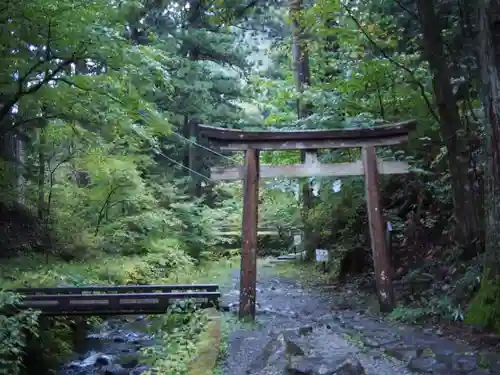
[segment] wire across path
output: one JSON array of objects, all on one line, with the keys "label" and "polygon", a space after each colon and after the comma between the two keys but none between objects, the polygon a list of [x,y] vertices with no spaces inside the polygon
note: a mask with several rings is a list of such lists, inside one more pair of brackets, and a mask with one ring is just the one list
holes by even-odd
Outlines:
[{"label": "wire across path", "polygon": [[219,286],[215,284],[182,284],[178,285],[132,285],[110,286],[60,287],[26,288],[20,288],[11,291],[21,296],[21,300],[13,310],[20,310],[33,309],[41,311],[42,315],[56,316],[67,315],[115,315],[138,314],[161,314],[166,312],[168,308],[177,305],[182,309],[182,305],[191,303],[197,307],[202,308],[214,307],[218,308],[220,295]]}]

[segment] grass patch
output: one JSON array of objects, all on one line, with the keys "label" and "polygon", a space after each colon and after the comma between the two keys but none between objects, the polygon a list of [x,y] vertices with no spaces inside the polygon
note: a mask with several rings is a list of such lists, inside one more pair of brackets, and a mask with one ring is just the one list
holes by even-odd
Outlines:
[{"label": "grass patch", "polygon": [[156,258],[152,259],[145,257],[126,257],[122,256],[106,257],[76,262],[65,262],[54,259],[47,263],[45,257],[37,256],[28,256],[10,260],[0,266],[0,285],[2,289],[9,289],[19,287],[55,286],[66,285],[80,286],[93,284],[102,285],[141,284],[162,283],[166,284],[177,283],[201,283],[206,282],[223,283],[231,276],[229,271],[240,263],[238,258],[223,259],[215,262],[206,262],[196,266],[192,265],[181,267],[175,270],[170,270],[158,263]]},{"label": "grass patch", "polygon": [[[192,375],[190,371],[195,375],[205,365],[215,367],[219,348],[215,347],[215,354],[208,345],[215,345],[220,338],[218,323],[214,325],[209,316],[205,310],[194,310],[184,314],[174,314],[170,312],[162,316],[158,316],[150,320],[149,331],[156,336],[157,345],[141,349],[142,362],[149,364],[158,374]],[[216,338],[211,338],[210,334],[216,334]]]},{"label": "grass patch", "polygon": [[306,285],[315,285],[328,284],[330,277],[330,275],[322,270],[318,264],[314,263],[305,263],[301,261],[289,261],[285,262],[281,262],[273,263],[274,272],[279,276],[299,281]]},{"label": "grass patch", "polygon": [[215,309],[208,309],[204,312],[207,316],[207,323],[205,328],[200,335],[198,342],[196,356],[190,363],[188,367],[187,375],[205,375],[213,371],[217,364],[220,352],[220,347],[222,335],[221,328],[221,313]]}]

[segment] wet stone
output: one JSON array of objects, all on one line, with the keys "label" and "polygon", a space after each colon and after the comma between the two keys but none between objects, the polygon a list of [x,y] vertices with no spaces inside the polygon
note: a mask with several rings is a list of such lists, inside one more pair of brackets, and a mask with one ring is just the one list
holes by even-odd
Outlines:
[{"label": "wet stone", "polygon": [[94,363],[94,365],[99,366],[106,366],[111,364],[111,359],[107,356],[100,356],[98,357],[97,357]]},{"label": "wet stone", "polygon": [[296,333],[291,330],[287,330],[273,335],[260,354],[249,366],[246,372],[248,374],[253,374],[257,373],[268,366],[271,365],[284,368],[290,359],[297,356],[304,356],[304,350],[294,341]]},{"label": "wet stone", "polygon": [[396,359],[404,362],[408,362],[414,359],[419,357],[419,352],[418,348],[401,343],[384,349],[384,353]]},{"label": "wet stone", "polygon": [[131,369],[134,368],[140,364],[136,355],[126,355],[121,357],[120,356],[119,363],[123,368]]},{"label": "wet stone", "polygon": [[438,361],[435,357],[431,356],[423,356],[411,359],[407,367],[412,371],[417,371],[421,373],[428,374],[438,374],[442,375],[449,374],[451,372],[449,368],[445,363]]},{"label": "wet stone", "polygon": [[375,349],[375,350],[368,351],[366,354],[375,359],[382,359],[383,357],[382,352],[379,350]]},{"label": "wet stone", "polygon": [[362,338],[362,340],[363,344],[371,348],[377,348],[381,346],[377,339],[369,337],[364,337],[366,338]]},{"label": "wet stone", "polygon": [[286,370],[291,375],[364,375],[366,374],[365,370],[361,364],[357,359],[348,356],[348,357],[337,359],[335,362],[321,357],[297,357],[290,360]]},{"label": "wet stone", "polygon": [[[387,330],[383,331],[375,331],[367,330],[363,332],[364,338],[363,340],[369,341],[374,346],[376,342],[380,346],[385,346],[397,343],[401,340],[400,336],[394,333],[388,332]],[[372,346],[367,343],[364,343],[368,346]]]},{"label": "wet stone", "polygon": [[337,366],[332,374],[341,375],[366,375],[365,369],[364,368],[358,360],[353,358],[347,358],[342,361],[342,363],[338,363]]},{"label": "wet stone", "polygon": [[329,330],[335,330],[335,331],[340,333],[344,332],[348,332],[339,324],[338,318],[334,315],[333,315],[327,314],[329,315],[325,315],[318,318],[313,319],[313,322],[322,325]]},{"label": "wet stone", "polygon": [[475,355],[466,355],[460,354],[452,357],[452,370],[456,372],[470,372],[477,369],[477,359]]},{"label": "wet stone", "polygon": [[118,365],[111,365],[104,367],[101,373],[103,374],[101,375],[129,375],[129,371],[123,368],[122,366]]},{"label": "wet stone", "polygon": [[291,375],[303,375],[330,374],[329,370],[328,365],[324,359],[320,357],[296,357],[291,360],[287,366],[287,373]]},{"label": "wet stone", "polygon": [[306,336],[313,332],[313,328],[314,327],[310,326],[299,327],[298,332],[299,336]]}]

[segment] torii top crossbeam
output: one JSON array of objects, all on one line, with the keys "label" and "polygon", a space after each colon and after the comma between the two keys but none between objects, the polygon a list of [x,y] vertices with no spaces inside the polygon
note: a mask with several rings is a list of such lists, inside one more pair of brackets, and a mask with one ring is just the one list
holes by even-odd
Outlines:
[{"label": "torii top crossbeam", "polygon": [[214,127],[203,125],[199,126],[201,136],[222,150],[242,151],[249,149],[268,150],[327,149],[372,146],[385,146],[399,144],[407,140],[409,133],[415,129],[416,125],[415,119],[403,122],[369,128],[356,128],[325,130],[274,131],[247,131]]}]

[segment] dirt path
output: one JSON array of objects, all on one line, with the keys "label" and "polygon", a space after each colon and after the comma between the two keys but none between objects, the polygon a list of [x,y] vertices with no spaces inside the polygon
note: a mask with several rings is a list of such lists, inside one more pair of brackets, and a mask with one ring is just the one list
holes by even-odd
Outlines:
[{"label": "dirt path", "polygon": [[[268,263],[260,263],[258,275],[258,301],[257,324],[251,328],[238,329],[229,336],[228,355],[223,364],[223,374],[228,375],[279,375],[284,374],[363,375],[401,375],[417,373],[447,375],[475,375],[500,374],[500,359],[493,356],[475,354],[472,348],[450,341],[433,334],[420,332],[414,329],[395,325],[351,311],[331,311],[331,299],[320,291],[307,288],[292,280],[276,275],[275,269]],[[232,285],[225,288],[223,300],[233,311],[237,308],[239,281],[239,272],[234,271]]]}]

